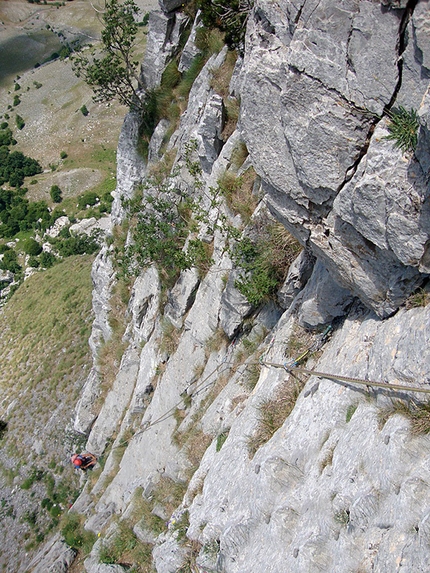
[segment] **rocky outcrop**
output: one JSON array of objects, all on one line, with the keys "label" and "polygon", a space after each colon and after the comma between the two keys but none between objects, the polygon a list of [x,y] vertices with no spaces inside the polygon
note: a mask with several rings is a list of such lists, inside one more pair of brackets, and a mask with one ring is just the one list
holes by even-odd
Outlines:
[{"label": "rocky outcrop", "polygon": [[[87,573],[108,571],[100,561],[100,548],[117,534],[118,524],[131,528],[139,540],[152,546],[153,563],[159,573],[172,573],[182,568],[216,573],[351,571],[424,571],[428,570],[429,510],[428,438],[412,433],[407,405],[421,405],[430,380],[428,334],[430,307],[401,306],[414,289],[425,281],[429,266],[428,168],[429,164],[429,97],[426,84],[428,45],[425,32],[429,17],[420,2],[414,8],[401,2],[351,1],[343,4],[257,0],[249,19],[245,52],[234,72],[230,87],[241,99],[238,129],[224,142],[224,100],[212,89],[212,73],[225,63],[226,49],[208,59],[190,92],[187,108],[167,147],[177,150],[171,184],[197,201],[208,217],[197,233],[213,248],[209,268],[184,270],[175,285],[165,294],[155,265],[141,271],[135,278],[125,318],[124,351],[119,370],[96,419],[91,398],[98,395],[98,371],[94,368],[78,408],[75,426],[90,434],[86,448],[107,458],[94,483],[89,481],[72,509],[87,515],[85,527],[100,536],[85,564]],[[255,167],[261,199],[257,214],[266,209],[299,239],[305,248],[292,264],[276,299],[255,308],[235,287],[240,271],[230,259],[227,228],[235,228],[235,236],[253,234],[214,191],[226,170],[242,174],[234,164],[234,152],[244,141],[250,153],[245,165]],[[171,34],[174,9],[163,3],[164,14],[154,14],[143,71],[147,88],[158,85],[166,60],[177,48]],[[128,115],[119,148],[118,185],[113,220],[119,223],[125,216],[119,197],[128,198],[145,173],[140,158],[135,165],[127,143],[136,144],[137,118]],[[96,317],[91,342],[94,353],[109,336],[109,299],[114,277],[108,248],[103,249],[94,267]],[[386,110],[398,103],[419,109],[421,125],[416,153],[401,154],[388,139]],[[150,146],[152,163],[156,163],[168,127],[166,121],[157,128]],[[265,421],[274,430],[261,437],[265,409],[272,415],[281,404],[285,408],[278,422]],[[164,490],[167,482],[183,489],[179,500]],[[154,514],[163,521],[163,533],[150,528]],[[359,379],[363,384],[333,379],[332,375]],[[296,363],[319,376],[290,368]],[[391,382],[405,386],[401,393],[389,387]],[[372,381],[387,385],[372,389]],[[193,54],[192,38],[186,50]],[[118,562],[111,570],[124,570]]]},{"label": "rocky outcrop", "polygon": [[[328,1],[314,6],[308,2],[296,7],[285,1],[275,10],[270,2],[258,1],[249,24],[244,62],[240,80],[242,132],[256,170],[262,176],[272,212],[322,260],[337,281],[382,316],[391,315],[427,274],[428,206],[427,173],[413,155],[404,155],[385,140],[387,121],[382,115],[386,107],[405,104],[419,110],[428,87],[428,43],[422,32],[429,23],[425,3],[419,3],[411,18],[409,9],[395,5],[382,9],[378,3],[353,2],[341,8]],[[405,58],[404,66],[398,65],[399,57]],[[425,128],[420,129],[420,138],[425,138]]]},{"label": "rocky outcrop", "polygon": [[117,186],[114,193],[114,198],[111,215],[113,224],[120,224],[124,215],[124,211],[122,201],[132,198],[137,185],[142,182],[146,171],[145,161],[139,152],[139,133],[141,125],[141,118],[137,112],[129,112],[125,118],[120,134],[117,151]]}]

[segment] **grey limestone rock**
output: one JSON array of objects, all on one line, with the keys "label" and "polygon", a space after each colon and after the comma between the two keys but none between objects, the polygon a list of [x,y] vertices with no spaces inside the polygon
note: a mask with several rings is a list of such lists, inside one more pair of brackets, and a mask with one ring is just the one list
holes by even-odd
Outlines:
[{"label": "grey limestone rock", "polygon": [[321,261],[319,259],[316,263],[311,276],[303,290],[301,296],[301,302],[298,314],[300,323],[307,328],[312,328],[329,323],[335,318],[346,314],[347,307],[351,305],[353,298],[349,290],[343,288],[335,282]]},{"label": "grey limestone rock", "polygon": [[167,131],[169,126],[169,120],[162,119],[157,125],[152,136],[149,144],[148,153],[148,163],[155,163],[161,159],[160,150],[162,145]]},{"label": "grey limestone rock", "polygon": [[187,22],[186,16],[179,13],[172,13],[166,14],[160,11],[151,11],[149,19],[149,28],[148,39],[145,53],[141,68],[140,80],[143,88],[148,91],[153,89],[160,84],[162,75],[166,65],[171,58],[173,54],[177,51],[179,38]]},{"label": "grey limestone rock", "polygon": [[131,319],[125,335],[127,339],[140,343],[145,342],[149,339],[153,331],[155,322],[158,315],[159,309],[161,289],[157,268],[153,265],[139,275],[134,283],[128,305],[127,314]]},{"label": "grey limestone rock", "polygon": [[388,134],[384,120],[375,130],[367,153],[353,178],[344,187],[335,200],[333,212],[354,227],[357,232],[380,249],[392,251],[401,263],[407,266],[419,267],[430,233],[430,193],[426,179],[419,163],[413,158],[406,160],[401,150],[393,150],[392,142],[385,139]]},{"label": "grey limestone rock", "polygon": [[159,0],[159,4],[161,9],[166,13],[169,13],[184,5],[186,1],[182,0]]},{"label": "grey limestone rock", "polygon": [[182,51],[178,65],[178,70],[182,73],[189,69],[194,59],[200,52],[200,51],[195,44],[196,34],[198,29],[202,27],[202,23],[200,19],[200,11],[198,11],[194,20],[192,28],[189,36],[183,50]]},{"label": "grey limestone rock", "polygon": [[296,296],[303,288],[311,275],[315,263],[315,259],[309,250],[304,249],[301,252],[291,265],[284,283],[277,294],[278,302],[285,311],[288,308]]},{"label": "grey limestone rock", "polygon": [[87,449],[98,456],[104,451],[108,438],[112,435],[113,429],[117,427],[121,420],[125,410],[128,406],[135,386],[139,365],[139,352],[135,345],[131,343],[122,357],[120,367],[112,388],[108,393],[104,402],[100,413],[92,426],[87,443]]},{"label": "grey limestone rock", "polygon": [[37,553],[37,554],[30,564],[28,569],[36,573],[66,573],[69,569],[75,559],[77,552],[68,546],[61,538],[59,534],[57,534],[46,543]]},{"label": "grey limestone rock", "polygon": [[186,551],[175,539],[170,539],[162,544],[155,547],[153,551],[153,557],[157,572],[158,573],[176,573],[184,564],[186,556]]},{"label": "grey limestone rock", "polygon": [[174,286],[170,291],[168,297],[168,301],[165,307],[164,315],[179,329],[182,325],[182,318],[189,309],[192,304],[198,285],[200,281],[197,269],[193,268],[182,272],[178,280]]},{"label": "grey limestone rock", "polygon": [[[366,1],[348,2],[339,6],[327,1],[294,5],[285,0],[275,8],[270,1],[258,0],[249,20],[245,53],[239,81],[241,101],[240,127],[255,169],[261,177],[269,209],[299,240],[323,260],[335,280],[382,316],[392,313],[424,278],[428,268],[428,185],[425,179],[429,164],[427,147],[428,135],[424,97],[428,88],[428,17],[427,3],[418,3],[413,10],[404,36],[400,24],[405,5],[391,2],[386,7]],[[368,139],[385,105],[392,104],[396,95],[400,104],[420,110],[421,125],[416,159],[402,154],[385,140],[385,119],[376,128],[368,145]],[[398,45],[404,46],[404,66],[398,66]],[[403,68],[404,78],[398,74]]]},{"label": "grey limestone rock", "polygon": [[238,271],[232,271],[229,276],[221,301],[220,317],[220,324],[226,334],[229,338],[233,338],[244,319],[252,310],[252,306],[243,294],[239,292],[235,286],[235,282],[239,277]]},{"label": "grey limestone rock", "polygon": [[422,99],[428,88],[430,80],[430,46],[429,42],[430,16],[427,2],[418,2],[415,7],[405,32],[406,36],[406,44],[405,49],[402,55],[402,68],[401,85],[396,100],[396,106],[401,105],[407,109],[413,108],[417,109]]},{"label": "grey limestone rock", "polygon": [[122,127],[118,143],[117,152],[117,186],[114,195],[114,201],[112,205],[112,224],[119,224],[122,220],[125,214],[122,204],[122,199],[131,199],[134,193],[136,186],[141,183],[146,172],[146,167],[143,159],[139,153],[137,148],[139,139],[140,117],[137,112],[129,112],[126,116]]}]

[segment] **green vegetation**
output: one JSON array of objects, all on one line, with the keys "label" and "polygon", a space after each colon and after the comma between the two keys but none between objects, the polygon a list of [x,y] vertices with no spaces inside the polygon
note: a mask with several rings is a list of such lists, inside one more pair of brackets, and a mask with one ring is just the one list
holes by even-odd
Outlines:
[{"label": "green vegetation", "polygon": [[350,423],[349,422],[354,414],[358,406],[356,404],[352,404],[348,406],[346,414],[346,423]]},{"label": "green vegetation", "polygon": [[143,543],[138,540],[134,533],[130,524],[123,520],[118,525],[117,533],[110,539],[102,544],[99,555],[100,562],[106,564],[127,563],[128,567],[135,573],[149,573],[153,571],[152,566],[152,545],[148,543]]},{"label": "green vegetation", "polygon": [[142,110],[141,141],[141,153],[143,157],[147,158],[148,144],[156,126],[161,119],[166,119],[171,123],[165,137],[165,144],[177,127],[181,114],[186,110],[190,90],[196,78],[211,55],[220,52],[224,45],[221,34],[216,30],[206,30],[206,35],[201,37],[200,44],[196,38],[201,53],[195,57],[189,69],[182,74],[178,70],[178,58],[173,59],[167,66],[163,73],[160,86],[150,91],[146,95]]},{"label": "green vegetation", "polygon": [[86,116],[90,113],[89,112],[87,108],[86,105],[82,105],[80,109],[81,113],[85,116]]},{"label": "green vegetation", "polygon": [[82,519],[77,513],[69,512],[65,514],[60,523],[60,527],[61,533],[67,545],[78,551],[84,557],[89,554],[96,539],[96,535],[92,532],[84,530]]},{"label": "green vegetation", "polygon": [[9,147],[14,141],[10,129],[0,130],[0,185],[9,182],[10,186],[15,187],[21,187],[24,182],[25,177],[33,176],[42,172],[42,168],[38,161],[26,156],[22,153],[17,151],[10,152]]},{"label": "green vegetation", "polygon": [[138,70],[138,63],[135,58],[134,53],[138,28],[135,18],[140,10],[132,0],[125,0],[122,4],[117,0],[107,0],[101,17],[104,25],[101,35],[103,56],[101,59],[94,56],[91,59],[81,54],[75,55],[72,60],[72,65],[77,76],[82,78],[94,90],[94,100],[98,102],[105,102],[116,98],[121,103],[132,108],[140,108],[140,100],[137,93],[139,83]]},{"label": "green vegetation", "polygon": [[[172,286],[181,271],[196,266],[202,273],[207,271],[211,262],[211,246],[203,242],[197,235],[205,215],[200,208],[198,203],[171,184],[171,178],[167,177],[165,181],[148,181],[146,185],[134,199],[124,203],[133,223],[131,230],[132,241],[126,246],[117,250],[117,263],[125,277],[135,272],[135,265],[142,268],[155,263],[166,286]],[[188,170],[195,180],[195,185],[199,186],[200,163],[191,161],[191,155],[197,145],[193,142],[188,145],[186,161]],[[151,190],[151,194],[142,195],[142,190]]]},{"label": "green vegetation", "polygon": [[18,129],[21,130],[24,128],[25,124],[25,123],[22,117],[21,116],[17,114],[16,117],[16,124]]},{"label": "green vegetation", "polygon": [[228,431],[224,431],[226,432],[223,432],[217,436],[216,447],[216,452],[219,452],[221,449],[228,436],[229,432]]},{"label": "green vegetation", "polygon": [[277,223],[268,224],[258,225],[258,229],[254,228],[256,238],[245,237],[235,243],[231,250],[231,256],[240,271],[240,276],[235,283],[236,288],[247,298],[248,302],[254,306],[258,306],[275,294],[280,285],[284,281],[290,265],[301,250],[301,246],[286,230],[281,224]]},{"label": "green vegetation", "polygon": [[219,178],[218,183],[219,188],[226,201],[229,208],[236,214],[240,215],[245,226],[249,223],[254,212],[259,202],[259,198],[253,194],[253,186],[255,181],[256,175],[252,167],[239,177],[234,173],[228,170]]},{"label": "green vegetation", "polygon": [[404,107],[400,106],[399,108],[395,109],[388,113],[390,120],[388,127],[389,135],[384,138],[386,139],[394,141],[394,146],[405,152],[411,152],[415,151],[417,144],[419,123],[417,111],[411,108],[408,112]]},{"label": "green vegetation", "polygon": [[42,251],[42,247],[39,242],[32,238],[28,238],[24,243],[23,248],[25,253],[31,256],[35,256],[39,255]]},{"label": "green vegetation", "polygon": [[426,307],[430,302],[430,293],[428,288],[420,288],[411,295],[410,295],[406,302],[406,308],[410,309],[411,308]]},{"label": "green vegetation", "polygon": [[232,49],[243,49],[244,38],[248,16],[253,4],[253,0],[198,0],[197,4],[202,12],[202,20],[205,26],[209,28],[217,27],[225,34],[225,43]]},{"label": "green vegetation", "polygon": [[56,203],[60,203],[62,200],[62,194],[61,189],[57,186],[59,185],[53,185],[50,190],[50,194],[52,201]]}]

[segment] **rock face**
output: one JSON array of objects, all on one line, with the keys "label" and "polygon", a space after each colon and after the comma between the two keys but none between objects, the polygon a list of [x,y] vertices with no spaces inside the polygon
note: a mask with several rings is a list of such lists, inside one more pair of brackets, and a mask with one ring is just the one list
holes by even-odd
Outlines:
[{"label": "rock face", "polygon": [[[385,106],[406,105],[419,110],[428,87],[428,41],[421,32],[430,23],[426,3],[419,3],[413,16],[401,6],[389,3],[382,10],[379,2],[349,2],[340,7],[329,1],[296,6],[287,1],[278,3],[276,11],[271,2],[258,1],[248,27],[247,44],[241,75],[241,128],[255,168],[265,181],[271,209],[325,264],[338,282],[358,296],[382,317],[391,314],[424,277],[427,270],[429,226],[427,172],[416,158],[402,153],[385,140],[388,119],[381,116]],[[398,65],[399,56],[405,57],[405,66]],[[426,135],[422,127],[419,138]]]},{"label": "rock face", "polygon": [[[429,571],[430,439],[417,432],[410,415],[422,408],[430,382],[430,306],[425,307],[430,242],[428,169],[430,165],[428,2],[374,2],[363,0],[300,2],[257,0],[249,16],[244,55],[234,70],[230,96],[240,97],[239,123],[231,136],[225,135],[226,95],[215,93],[213,75],[225,69],[226,49],[210,57],[191,88],[186,109],[167,149],[177,151],[170,184],[196,201],[205,213],[205,223],[192,232],[210,245],[211,259],[206,268],[182,271],[175,285],[165,291],[162,268],[137,269],[125,317],[124,349],[119,370],[98,412],[93,407],[102,383],[96,357],[102,343],[110,338],[110,299],[115,279],[109,247],[103,248],[93,267],[95,321],[90,342],[96,360],[76,411],[75,428],[88,434],[87,449],[105,458],[103,466],[87,484],[72,509],[86,515],[85,527],[99,537],[85,563],[87,573],[123,570],[132,558],[128,552],[111,565],[100,564],[100,551],[124,526],[150,547],[156,572],[171,573],[181,570],[221,573],[337,572],[374,571],[380,573]],[[238,269],[232,259],[229,241],[251,236],[257,215],[268,209],[305,247],[290,267],[276,296],[256,309],[237,288]],[[167,59],[177,53],[182,17],[174,14],[177,3],[162,2],[163,12],[151,14],[148,50],[141,70],[147,90],[158,84]],[[127,215],[121,203],[145,177],[146,168],[135,151],[140,120],[131,114],[126,117],[118,151],[118,185],[112,218],[115,225]],[[254,169],[259,204],[248,228],[217,188],[224,173],[243,174],[249,165]],[[417,109],[421,120],[416,154],[400,152],[388,139],[388,111],[398,104]],[[169,126],[165,120],[155,129],[149,161],[155,164]],[[245,142],[250,155],[240,169],[236,164],[237,153]],[[185,52],[196,54],[192,33]],[[421,283],[425,288],[402,304]],[[395,383],[405,388],[401,392],[388,386]],[[359,380],[335,380],[335,375]]]}]

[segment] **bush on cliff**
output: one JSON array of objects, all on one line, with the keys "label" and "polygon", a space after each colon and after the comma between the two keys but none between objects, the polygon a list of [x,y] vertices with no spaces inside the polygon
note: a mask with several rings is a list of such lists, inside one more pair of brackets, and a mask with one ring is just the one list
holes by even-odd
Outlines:
[{"label": "bush on cliff", "polygon": [[408,111],[403,107],[401,105],[398,109],[394,109],[389,114],[390,122],[388,126],[389,135],[385,138],[394,141],[394,146],[400,149],[404,152],[411,152],[415,151],[417,145],[419,122],[417,113],[413,108]]}]

